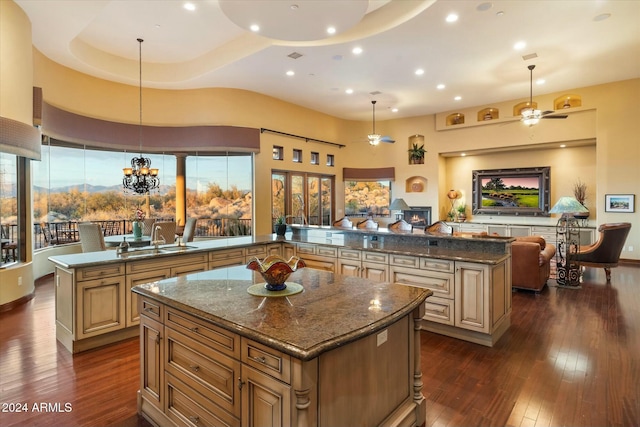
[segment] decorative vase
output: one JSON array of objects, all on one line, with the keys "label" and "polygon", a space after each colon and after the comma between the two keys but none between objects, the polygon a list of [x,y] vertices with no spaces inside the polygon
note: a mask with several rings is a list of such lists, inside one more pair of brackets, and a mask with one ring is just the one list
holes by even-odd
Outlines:
[{"label": "decorative vase", "polygon": [[287,225],[285,224],[277,224],[275,225],[276,231],[276,235],[280,236],[284,236],[286,232],[287,228]]},{"label": "decorative vase", "polygon": [[134,221],[132,225],[133,225],[133,234],[135,239],[140,239],[142,236],[142,226],[140,222],[136,221]]},{"label": "decorative vase", "polygon": [[286,281],[290,274],[298,269],[306,266],[303,260],[295,256],[292,257],[287,261],[276,255],[270,255],[261,260],[254,258],[248,263],[246,268],[252,270],[259,272],[266,282],[265,288],[270,291],[280,291],[286,288]]}]

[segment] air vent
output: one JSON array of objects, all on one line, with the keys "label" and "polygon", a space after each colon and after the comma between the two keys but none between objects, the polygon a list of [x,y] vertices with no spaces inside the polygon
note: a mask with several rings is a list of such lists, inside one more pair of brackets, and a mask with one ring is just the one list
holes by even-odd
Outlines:
[{"label": "air vent", "polygon": [[528,60],[533,59],[538,57],[537,53],[533,53],[529,54],[522,56],[523,60]]},{"label": "air vent", "polygon": [[381,92],[379,91],[372,91],[374,92],[370,92],[370,95],[376,96],[381,94]]},{"label": "air vent", "polygon": [[297,52],[293,52],[287,56],[293,59],[297,59],[303,56],[303,55]]}]

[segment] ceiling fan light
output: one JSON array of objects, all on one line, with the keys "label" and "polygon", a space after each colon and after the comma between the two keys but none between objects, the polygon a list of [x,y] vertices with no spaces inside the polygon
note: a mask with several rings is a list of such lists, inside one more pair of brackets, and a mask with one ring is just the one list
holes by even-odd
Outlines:
[{"label": "ceiling fan light", "polygon": [[541,110],[538,110],[530,108],[526,108],[521,111],[522,119],[521,119],[524,124],[530,126],[537,124],[542,116]]},{"label": "ceiling fan light", "polygon": [[374,146],[378,145],[381,139],[381,135],[377,134],[369,134],[368,137],[369,143]]}]

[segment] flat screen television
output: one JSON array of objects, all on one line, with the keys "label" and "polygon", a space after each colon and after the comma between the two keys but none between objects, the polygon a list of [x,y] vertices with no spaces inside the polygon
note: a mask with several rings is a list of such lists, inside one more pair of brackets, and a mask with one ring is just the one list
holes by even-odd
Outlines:
[{"label": "flat screen television", "polygon": [[473,215],[549,216],[550,202],[550,167],[534,167],[530,168],[496,169],[492,170],[473,170],[472,175],[472,186],[473,192],[472,199]]}]

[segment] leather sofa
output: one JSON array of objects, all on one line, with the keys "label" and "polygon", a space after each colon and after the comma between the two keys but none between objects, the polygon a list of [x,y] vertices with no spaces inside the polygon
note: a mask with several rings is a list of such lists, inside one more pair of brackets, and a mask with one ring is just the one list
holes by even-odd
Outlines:
[{"label": "leather sofa", "polygon": [[511,244],[512,254],[512,288],[531,290],[539,292],[544,288],[550,276],[551,263],[556,253],[555,245],[547,243],[541,236],[529,236],[527,237],[519,237]]}]

